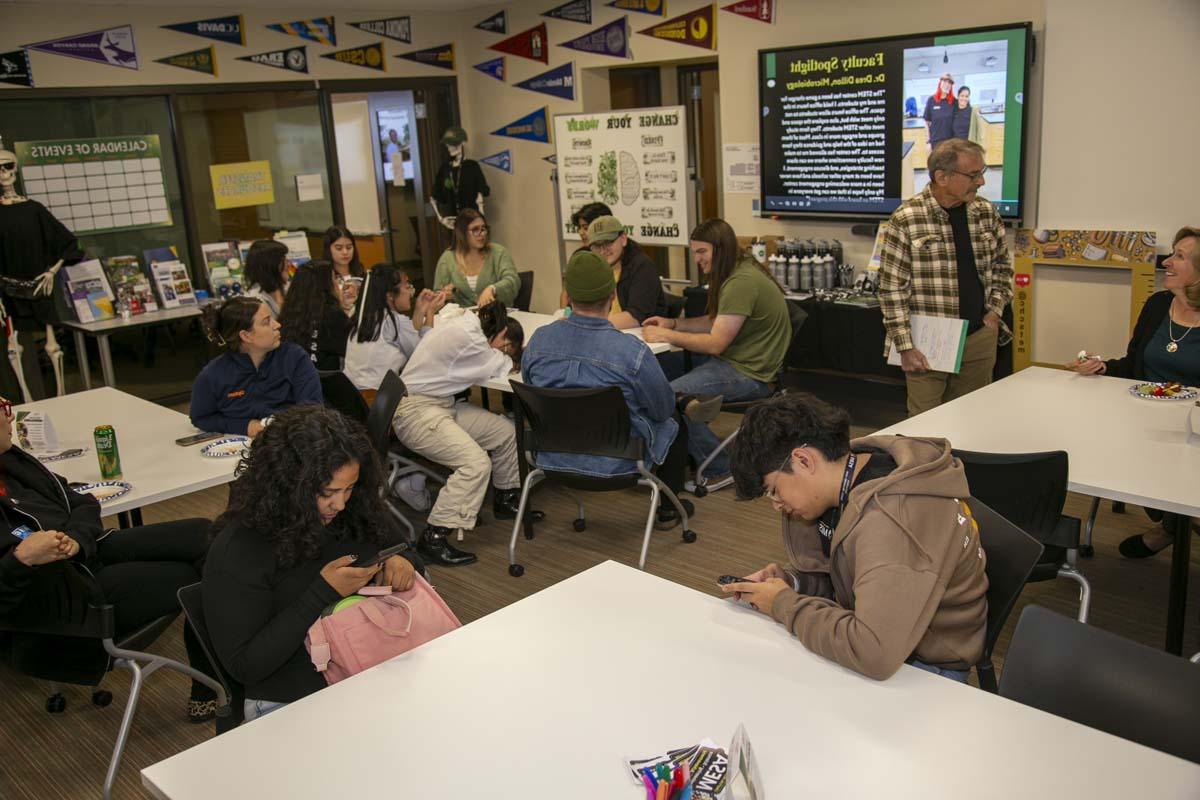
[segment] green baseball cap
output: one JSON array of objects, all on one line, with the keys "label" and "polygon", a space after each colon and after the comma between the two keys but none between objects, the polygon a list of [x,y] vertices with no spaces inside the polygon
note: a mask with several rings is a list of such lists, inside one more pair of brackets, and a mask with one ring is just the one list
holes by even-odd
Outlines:
[{"label": "green baseball cap", "polygon": [[600,217],[591,222],[588,228],[588,243],[602,243],[614,241],[626,232],[622,223],[614,216],[609,215]]},{"label": "green baseball cap", "polygon": [[603,258],[588,251],[582,251],[573,255],[568,262],[564,277],[564,284],[568,297],[573,301],[588,303],[600,301],[610,296],[615,288],[613,270]]},{"label": "green baseball cap", "polygon": [[440,140],[444,144],[459,145],[469,140],[467,134],[462,127],[454,126],[447,129]]}]

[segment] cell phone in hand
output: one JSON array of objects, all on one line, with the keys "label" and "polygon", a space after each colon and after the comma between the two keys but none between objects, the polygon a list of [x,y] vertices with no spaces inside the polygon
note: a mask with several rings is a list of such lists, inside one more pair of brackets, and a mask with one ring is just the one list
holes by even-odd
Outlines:
[{"label": "cell phone in hand", "polygon": [[221,438],[223,434],[219,433],[200,432],[195,434],[188,435],[175,440],[176,444],[183,447],[187,447],[204,442]]},{"label": "cell phone in hand", "polygon": [[386,548],[371,556],[361,556],[348,566],[357,568],[372,567],[382,562],[395,555],[401,554],[407,550],[407,544],[403,543]]},{"label": "cell phone in hand", "polygon": [[733,583],[745,582],[750,583],[756,583],[757,581],[747,578],[727,574],[725,575],[721,575],[717,580],[718,584],[723,585],[727,585]]}]

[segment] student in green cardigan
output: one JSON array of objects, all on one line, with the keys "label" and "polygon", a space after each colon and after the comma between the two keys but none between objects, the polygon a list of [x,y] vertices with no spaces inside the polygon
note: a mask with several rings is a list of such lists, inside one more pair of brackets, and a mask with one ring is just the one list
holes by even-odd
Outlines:
[{"label": "student in green cardigan", "polygon": [[434,284],[436,288],[444,290],[448,300],[465,307],[484,306],[497,300],[509,307],[514,303],[520,286],[520,279],[511,254],[501,245],[489,241],[487,220],[476,210],[465,208],[458,211],[454,229],[455,245],[443,253],[437,264]]}]

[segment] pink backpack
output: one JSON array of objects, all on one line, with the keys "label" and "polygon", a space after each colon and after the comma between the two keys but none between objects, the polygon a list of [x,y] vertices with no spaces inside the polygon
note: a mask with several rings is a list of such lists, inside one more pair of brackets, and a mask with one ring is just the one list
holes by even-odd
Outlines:
[{"label": "pink backpack", "polygon": [[328,684],[333,684],[410,650],[461,626],[460,622],[435,590],[419,575],[415,575],[414,586],[407,591],[366,597],[348,608],[318,619],[309,629],[305,643],[315,668],[325,676]]}]

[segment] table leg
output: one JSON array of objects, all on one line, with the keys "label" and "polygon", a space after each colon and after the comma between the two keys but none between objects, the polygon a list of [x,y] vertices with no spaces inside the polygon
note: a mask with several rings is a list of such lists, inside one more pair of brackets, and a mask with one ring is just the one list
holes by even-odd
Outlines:
[{"label": "table leg", "polygon": [[118,523],[118,527],[123,530],[132,527],[129,512],[121,512],[117,514]]},{"label": "table leg", "polygon": [[103,378],[106,386],[115,387],[115,377],[109,343],[109,336],[106,334],[101,334],[97,336]]},{"label": "table leg", "polygon": [[1165,647],[1168,652],[1178,655],[1182,655],[1183,640],[1190,561],[1191,535],[1191,518],[1186,515],[1173,515],[1175,519],[1168,608],[1166,643]]},{"label": "table leg", "polygon": [[77,362],[81,375],[85,391],[92,389],[91,376],[86,347],[86,339],[83,333],[78,330],[73,330],[74,341],[76,348]]}]

